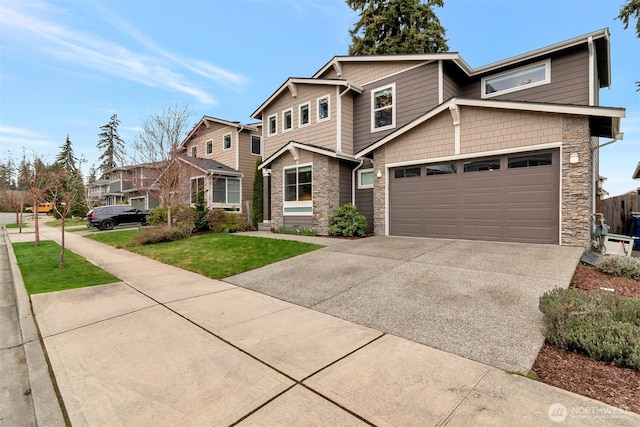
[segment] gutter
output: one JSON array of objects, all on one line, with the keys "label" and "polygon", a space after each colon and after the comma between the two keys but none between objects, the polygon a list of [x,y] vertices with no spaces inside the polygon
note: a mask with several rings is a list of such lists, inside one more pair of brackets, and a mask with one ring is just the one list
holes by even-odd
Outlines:
[{"label": "gutter", "polygon": [[361,158],[360,162],[352,171],[352,203],[355,207],[356,205],[356,174],[357,170],[361,168],[364,164],[365,158]]}]

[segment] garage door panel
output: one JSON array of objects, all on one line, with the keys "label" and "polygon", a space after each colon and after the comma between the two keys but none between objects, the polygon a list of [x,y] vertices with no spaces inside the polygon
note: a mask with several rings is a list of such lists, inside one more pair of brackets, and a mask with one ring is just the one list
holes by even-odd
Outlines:
[{"label": "garage door panel", "polygon": [[458,162],[458,174],[425,175],[425,168],[421,166],[422,176],[398,179],[391,173],[389,200],[390,204],[389,213],[390,234],[398,235],[507,241],[542,243],[558,243],[559,226],[559,150],[552,152],[553,165],[507,168],[507,156],[502,157],[501,168],[491,171],[475,171],[463,172],[462,163]]}]

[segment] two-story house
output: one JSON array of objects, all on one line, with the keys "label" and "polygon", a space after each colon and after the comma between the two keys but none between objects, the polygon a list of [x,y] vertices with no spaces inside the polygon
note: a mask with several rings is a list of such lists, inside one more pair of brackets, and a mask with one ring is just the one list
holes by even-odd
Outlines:
[{"label": "two-story house", "polygon": [[106,204],[106,196],[109,191],[109,179],[100,179],[102,180],[97,180],[86,185],[87,197],[88,204],[90,207],[104,205]]},{"label": "two-story house", "polygon": [[327,234],[331,214],[343,203],[353,202],[368,219],[375,234],[386,235],[525,242],[586,246],[590,239],[590,215],[594,211],[598,182],[599,138],[619,139],[620,119],[626,114],[623,108],[599,107],[599,90],[611,84],[608,29],[604,29],[478,68],[471,68],[458,53],[415,54],[379,56],[335,56],[310,78],[289,78],[250,116],[263,122],[263,161],[261,165],[269,195],[264,211],[272,226],[312,227],[320,234]]},{"label": "two-story house", "polygon": [[256,161],[262,157],[262,127],[261,123],[245,124],[224,120],[204,115],[186,137],[180,146],[184,153],[177,159],[184,164],[186,172],[182,175],[190,180],[188,199],[183,200],[184,203],[195,203],[198,192],[203,191],[208,208],[219,208],[247,213],[252,200]]},{"label": "two-story house", "polygon": [[108,191],[102,194],[106,205],[110,205],[129,204],[139,209],[152,209],[159,206],[159,202],[156,189],[154,191],[154,184],[158,175],[162,169],[162,165],[158,164],[139,164],[136,165],[117,167],[107,171],[109,177],[108,184]]}]

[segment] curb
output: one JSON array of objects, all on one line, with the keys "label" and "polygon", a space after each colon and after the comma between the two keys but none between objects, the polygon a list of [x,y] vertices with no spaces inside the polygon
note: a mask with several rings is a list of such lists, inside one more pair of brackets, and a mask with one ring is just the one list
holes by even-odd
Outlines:
[{"label": "curb", "polygon": [[66,425],[65,420],[56,394],[41,340],[37,330],[31,309],[30,297],[27,293],[7,231],[3,228],[3,232],[8,254],[13,284],[20,331],[27,364],[28,376],[35,416],[36,425],[49,426]]}]

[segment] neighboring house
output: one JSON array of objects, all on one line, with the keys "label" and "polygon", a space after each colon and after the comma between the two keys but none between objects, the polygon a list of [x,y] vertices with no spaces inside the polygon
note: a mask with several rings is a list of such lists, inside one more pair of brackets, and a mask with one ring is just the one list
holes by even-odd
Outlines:
[{"label": "neighboring house", "polygon": [[416,54],[377,56],[336,56],[310,78],[290,78],[250,116],[263,122],[263,159],[261,166],[270,197],[265,200],[265,219],[274,226],[314,228],[319,234],[327,234],[331,214],[343,203],[353,202],[368,219],[374,234],[542,243],[587,246],[590,239],[590,214],[594,211],[598,186],[598,137],[619,139],[620,119],[625,116],[624,108],[599,107],[599,89],[611,85],[608,29],[602,30],[478,68],[472,68],[456,53]]},{"label": "neighboring house", "polygon": [[109,180],[100,179],[86,185],[88,203],[90,207],[104,205],[106,204],[106,196],[109,191]]},{"label": "neighboring house", "polygon": [[128,204],[139,209],[152,209],[159,206],[157,194],[153,186],[156,179],[162,168],[157,164],[141,164],[128,166],[116,167],[106,172],[109,176],[108,185],[108,191],[103,194],[106,205],[111,205]]},{"label": "neighboring house", "polygon": [[208,208],[221,208],[227,210],[246,212],[251,203],[253,195],[253,184],[257,159],[261,159],[262,149],[261,123],[243,124],[207,116],[203,116],[181,144],[181,149],[185,152],[177,159],[186,166],[186,174],[180,174],[190,180],[188,199],[183,200],[184,203],[195,203],[198,191],[203,191]]}]

